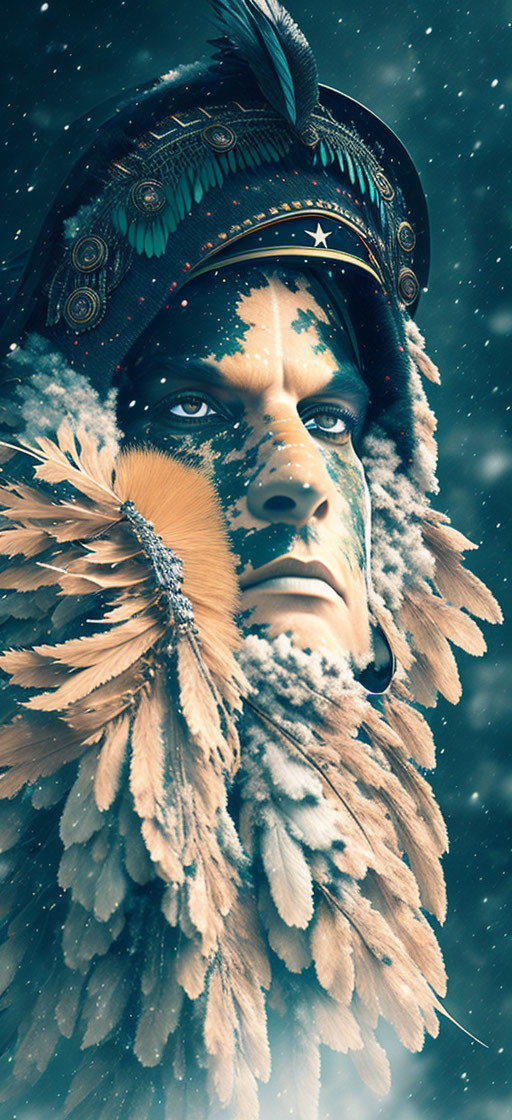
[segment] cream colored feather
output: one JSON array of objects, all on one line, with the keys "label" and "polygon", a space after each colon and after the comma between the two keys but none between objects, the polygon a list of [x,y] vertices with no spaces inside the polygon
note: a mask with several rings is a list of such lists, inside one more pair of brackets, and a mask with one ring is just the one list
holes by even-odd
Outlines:
[{"label": "cream colored feather", "polygon": [[116,464],[115,489],[122,501],[131,500],[146,520],[153,523],[164,544],[177,553],[184,565],[183,591],[193,603],[195,619],[199,630],[204,658],[210,670],[229,683],[230,678],[241,679],[239,671],[229,652],[239,645],[239,635],[232,620],[240,602],[234,559],[227,545],[220,504],[210,481],[196,470],[153,448],[137,448],[121,454]]},{"label": "cream colored feather", "polygon": [[354,967],[351,940],[351,931],[347,919],[338,911],[324,900],[318,904],[315,921],[311,936],[311,950],[318,979],[323,988],[337,1001],[342,1004],[351,1003],[354,986]]},{"label": "cream colored feather", "polygon": [[129,718],[124,715],[112,721],[108,727],[104,737],[99,757],[94,786],[96,802],[100,810],[104,811],[111,807],[119,789],[122,767],[126,756],[129,734]]},{"label": "cream colored feather", "polygon": [[[57,444],[42,437],[34,449],[19,448],[36,462],[35,478],[58,488],[59,482],[73,486],[90,504],[58,500],[20,482],[10,482],[1,490],[11,526],[0,533],[0,547],[7,556],[27,554],[36,561],[12,566],[0,576],[3,586],[26,592],[42,587],[55,587],[56,594],[88,596],[111,592],[110,604],[101,621],[110,627],[87,637],[35,648],[25,667],[17,650],[1,655],[1,666],[19,686],[39,690],[24,705],[31,711],[52,711],[72,722],[77,705],[117,680],[124,682],[116,714],[124,709],[126,693],[137,694],[140,667],[165,651],[161,643],[172,620],[161,610],[162,592],[156,589],[151,567],[122,512],[124,501],[140,502],[164,544],[183,556],[186,588],[193,599],[199,641],[191,635],[178,641],[184,711],[191,734],[205,745],[210,758],[218,756],[225,768],[232,771],[238,763],[238,739],[230,709],[240,705],[240,688],[245,686],[232,653],[239,639],[232,618],[238,602],[238,587],[217,501],[209,481],[198,472],[148,448],[125,453],[116,461],[82,429],[75,437],[66,423],[58,431]],[[219,710],[223,711],[228,733],[227,743],[220,728]],[[3,752],[0,733],[0,761],[9,756]],[[51,692],[40,691],[50,684],[57,685]],[[61,765],[62,751],[54,753]],[[132,668],[133,680],[125,678]]]},{"label": "cream colored feather", "polygon": [[461,555],[466,549],[476,547],[448,524],[446,518],[430,510],[425,512],[421,527],[424,540],[435,561],[435,582],[441,594],[456,608],[465,608],[471,613],[490,622],[502,622],[502,613],[494,597],[485,585],[471,572],[466,571],[463,567]]}]

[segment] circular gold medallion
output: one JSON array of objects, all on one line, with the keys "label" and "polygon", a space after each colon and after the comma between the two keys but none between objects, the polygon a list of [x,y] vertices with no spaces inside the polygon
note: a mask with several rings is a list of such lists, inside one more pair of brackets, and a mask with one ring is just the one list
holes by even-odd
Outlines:
[{"label": "circular gold medallion", "polygon": [[135,184],[131,192],[131,196],[133,204],[138,211],[143,214],[150,217],[158,214],[164,209],[167,203],[167,200],[163,184],[156,180],[143,180]]},{"label": "circular gold medallion", "polygon": [[379,192],[384,199],[389,201],[394,198],[395,192],[391,184],[384,174],[384,173],[379,170],[374,175],[374,180]]},{"label": "circular gold medallion", "polygon": [[64,307],[63,314],[66,321],[71,328],[78,330],[91,327],[97,322],[101,314],[102,308],[100,297],[94,289],[86,287],[78,287],[68,297]]},{"label": "circular gold medallion", "polygon": [[415,273],[409,268],[403,268],[399,274],[398,279],[398,293],[403,302],[407,305],[413,304],[419,295],[419,283]]},{"label": "circular gold medallion", "polygon": [[88,273],[96,270],[104,264],[108,255],[108,248],[106,242],[100,237],[96,235],[90,235],[81,238],[76,241],[73,247],[72,254],[72,262],[76,270],[82,273]]},{"label": "circular gold medallion", "polygon": [[211,149],[215,151],[222,152],[228,151],[234,147],[237,139],[236,134],[232,129],[223,124],[213,124],[207,126],[202,132],[202,138]]},{"label": "circular gold medallion", "polygon": [[399,226],[397,233],[397,239],[400,246],[405,252],[411,252],[414,248],[416,244],[416,237],[414,229],[409,222],[403,221]]}]

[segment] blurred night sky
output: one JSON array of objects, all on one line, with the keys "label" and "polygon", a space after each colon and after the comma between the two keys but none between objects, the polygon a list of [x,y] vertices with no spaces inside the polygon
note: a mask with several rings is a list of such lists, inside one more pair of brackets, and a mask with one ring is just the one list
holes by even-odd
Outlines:
[{"label": "blurred night sky", "polygon": [[[510,585],[512,458],[508,389],[512,327],[512,166],[510,162],[512,79],[512,0],[421,1],[418,5],[377,0],[290,0],[291,11],[315,50],[322,81],[365,103],[396,131],[416,161],[429,202],[433,247],[430,289],[421,299],[418,321],[427,338],[427,348],[440,367],[444,385],[428,393],[439,420],[441,508],[451,516],[454,525],[482,546],[470,565],[494,591],[510,621]],[[448,824],[452,849],[444,861],[450,910],[440,937],[450,981],[446,1007],[455,1018],[489,1045],[482,1049],[449,1022],[442,1022],[439,1040],[429,1040],[422,1054],[412,1056],[388,1035],[394,1087],[382,1102],[356,1080],[349,1061],[327,1053],[321,1120],[504,1120],[512,1115],[512,972],[509,948],[511,914],[509,864],[512,829],[512,771],[509,760],[512,738],[512,655],[505,627],[484,627],[490,650],[482,661],[459,655],[465,697],[455,709],[442,700],[431,717],[440,756],[432,784]],[[102,100],[201,55],[210,31],[205,0],[38,0],[3,0],[2,134],[5,138],[0,229],[3,257],[22,246],[38,218],[38,161],[67,124]],[[31,1117],[42,1120],[60,1113],[38,1111],[36,1086]],[[262,1120],[281,1120],[277,1113],[263,1110]],[[0,1120],[12,1120],[11,1110],[0,1112]]]}]

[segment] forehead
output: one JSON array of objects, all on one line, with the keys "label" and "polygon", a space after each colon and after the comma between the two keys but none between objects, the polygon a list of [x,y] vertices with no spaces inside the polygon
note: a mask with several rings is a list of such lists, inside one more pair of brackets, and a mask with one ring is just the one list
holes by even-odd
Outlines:
[{"label": "forehead", "polygon": [[343,366],[356,370],[357,364],[350,332],[323,286],[314,276],[289,270],[266,271],[252,267],[242,272],[229,270],[217,276],[211,274],[189,284],[183,291],[183,298],[158,320],[148,337],[141,360],[148,360],[148,349],[155,358],[176,360],[180,365],[200,361],[215,369],[231,387],[257,392],[264,388],[270,376],[273,382],[292,377],[298,394],[305,395]]}]

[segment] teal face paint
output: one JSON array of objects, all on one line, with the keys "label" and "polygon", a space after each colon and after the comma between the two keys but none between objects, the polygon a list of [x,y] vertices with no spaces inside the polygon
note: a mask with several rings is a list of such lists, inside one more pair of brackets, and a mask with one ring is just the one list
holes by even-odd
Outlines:
[{"label": "teal face paint", "polygon": [[368,395],[347,330],[336,318],[319,282],[301,275],[251,269],[241,273],[225,271],[221,282],[209,276],[190,284],[186,305],[172,308],[155,325],[128,372],[120,395],[125,404],[127,439],[147,441],[209,472],[218,492],[243,591],[243,618],[246,625],[268,633],[289,632],[299,641],[360,653],[368,639],[366,592],[366,495],[363,469],[351,442],[362,430]]}]

